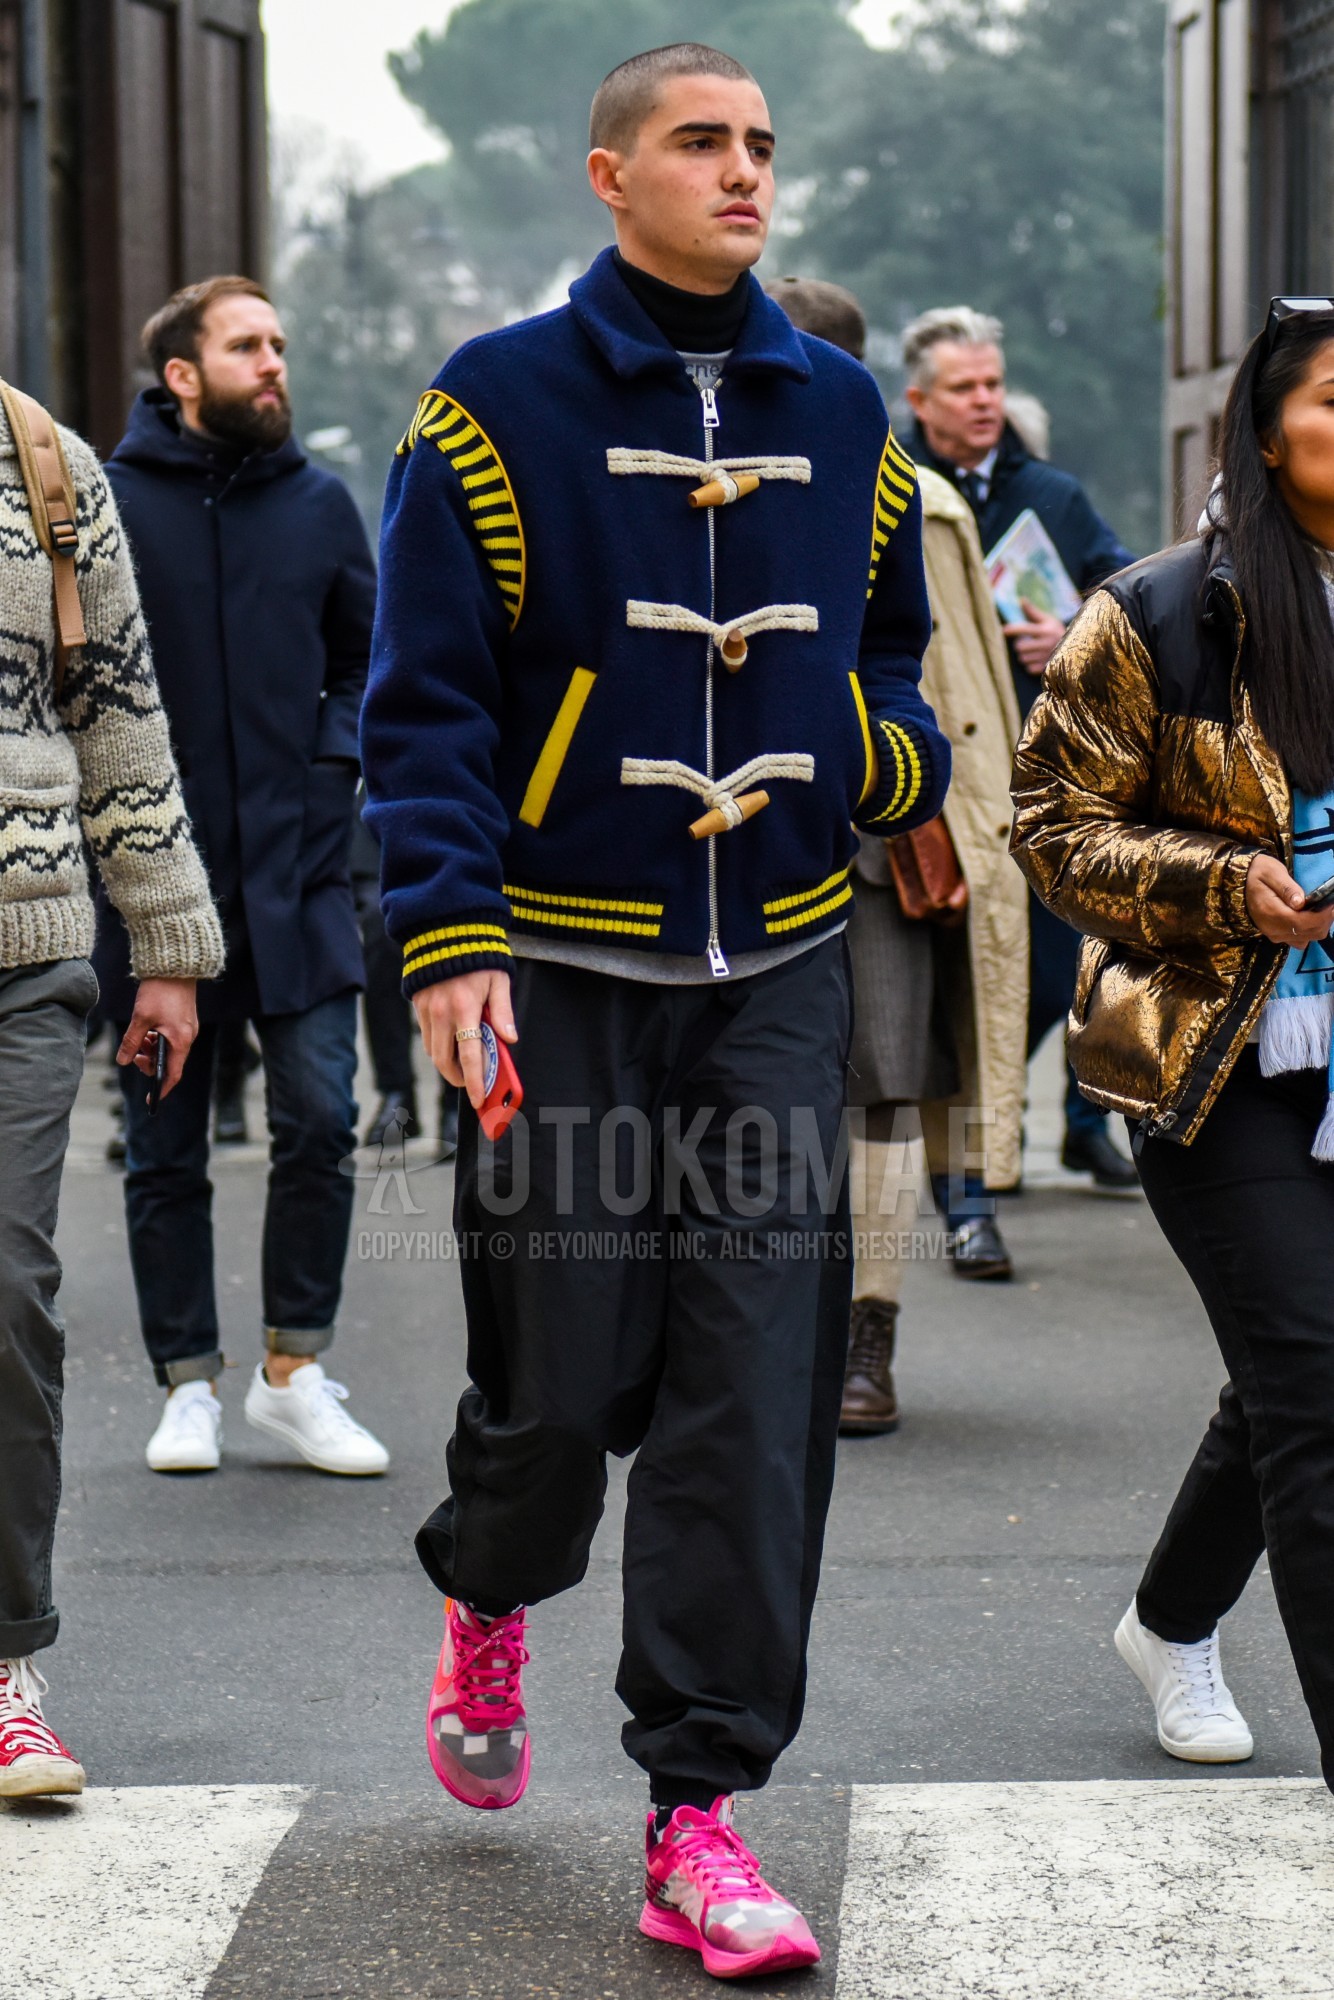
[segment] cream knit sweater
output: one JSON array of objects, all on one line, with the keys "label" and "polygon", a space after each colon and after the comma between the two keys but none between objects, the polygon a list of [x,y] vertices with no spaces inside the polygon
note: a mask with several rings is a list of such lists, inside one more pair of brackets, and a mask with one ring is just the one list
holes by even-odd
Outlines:
[{"label": "cream knit sweater", "polygon": [[91,447],[65,429],[60,432],[77,495],[77,572],[88,642],[69,656],[59,708],[54,694],[54,630],[51,564],[39,546],[7,422],[0,408],[0,969],[91,955],[94,923],[88,868],[89,853],[126,922],[136,977],[213,978],[222,970],[224,944],[202,863],[193,842],[153,670],[131,559],[111,493]]}]

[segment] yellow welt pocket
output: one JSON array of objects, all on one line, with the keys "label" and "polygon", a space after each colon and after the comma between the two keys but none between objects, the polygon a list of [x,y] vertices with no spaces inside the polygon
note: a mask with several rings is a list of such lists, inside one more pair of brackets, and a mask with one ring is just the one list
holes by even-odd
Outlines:
[{"label": "yellow welt pocket", "polygon": [[873,791],[878,773],[878,767],[872,739],[868,716],[857,673],[853,672],[848,675],[860,725],[865,761],[865,773],[863,787],[857,802],[858,808]]},{"label": "yellow welt pocket", "polygon": [[535,828],[541,824],[586,702],[597,677],[591,670],[576,668],[529,781],[519,813],[521,822]]}]

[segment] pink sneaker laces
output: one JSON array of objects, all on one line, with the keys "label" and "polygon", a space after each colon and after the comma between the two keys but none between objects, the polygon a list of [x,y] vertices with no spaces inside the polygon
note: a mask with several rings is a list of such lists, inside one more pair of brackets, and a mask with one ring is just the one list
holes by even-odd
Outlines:
[{"label": "pink sneaker laces", "polygon": [[453,1680],[459,1715],[466,1729],[478,1734],[509,1728],[523,1716],[520,1676],[530,1656],[523,1644],[525,1616],[522,1608],[509,1616],[483,1622],[480,1617],[457,1603],[451,1607],[451,1635],[453,1646]]},{"label": "pink sneaker laces", "polygon": [[673,1862],[688,1869],[699,1883],[711,1903],[745,1900],[768,1900],[772,1894],[761,1876],[758,1861],[730,1825],[700,1815],[687,1834],[668,1830],[664,1838]]},{"label": "pink sneaker laces", "polygon": [[48,1691],[48,1685],[29,1657],[0,1662],[0,1759],[9,1763],[17,1756],[27,1754],[67,1758],[69,1754],[43,1718],[40,1697]]}]

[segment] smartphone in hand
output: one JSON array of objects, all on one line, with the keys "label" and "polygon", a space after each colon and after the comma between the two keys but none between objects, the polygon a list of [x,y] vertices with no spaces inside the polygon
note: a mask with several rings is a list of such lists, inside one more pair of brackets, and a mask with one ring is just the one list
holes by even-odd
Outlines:
[{"label": "smartphone in hand", "polygon": [[486,1094],[478,1112],[479,1121],[487,1138],[494,1142],[504,1134],[523,1103],[523,1089],[507,1044],[497,1036],[492,1025],[489,1006],[484,1008],[481,1016],[482,1048]]},{"label": "smartphone in hand", "polygon": [[167,1038],[159,1031],[155,1031],[148,1037],[153,1043],[153,1068],[148,1080],[146,1107],[149,1116],[156,1116],[160,1106],[163,1085],[166,1076],[169,1054],[169,1044]]},{"label": "smartphone in hand", "polygon": [[1334,906],[1334,875],[1306,893],[1304,906],[1305,911],[1320,911]]}]

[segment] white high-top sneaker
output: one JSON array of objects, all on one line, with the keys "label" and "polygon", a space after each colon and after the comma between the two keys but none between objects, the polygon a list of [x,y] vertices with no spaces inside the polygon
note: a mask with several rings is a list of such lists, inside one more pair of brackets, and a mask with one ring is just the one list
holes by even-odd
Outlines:
[{"label": "white high-top sneaker", "polygon": [[1191,1644],[1168,1643],[1141,1625],[1133,1600],[1115,1633],[1116,1650],[1148,1691],[1156,1708],[1158,1742],[1167,1753],[1184,1760],[1205,1763],[1243,1762],[1253,1756],[1253,1737],[1222,1676],[1218,1630],[1207,1639]]},{"label": "white high-top sneaker", "polygon": [[208,1381],[195,1380],[177,1386],[169,1393],[161,1419],[146,1449],[147,1465],[156,1472],[203,1472],[219,1468],[221,1455],[221,1408]]},{"label": "white high-top sneaker", "polygon": [[291,1445],[309,1464],[329,1473],[356,1476],[383,1474],[390,1465],[386,1448],[342,1407],[349,1395],[345,1386],[328,1378],[319,1362],[309,1362],[295,1370],[287,1388],[275,1388],[265,1377],[262,1363],[257,1366],[245,1399],[244,1412],[248,1424]]}]

